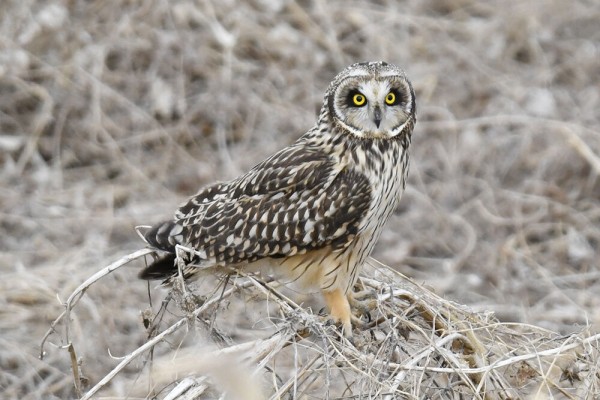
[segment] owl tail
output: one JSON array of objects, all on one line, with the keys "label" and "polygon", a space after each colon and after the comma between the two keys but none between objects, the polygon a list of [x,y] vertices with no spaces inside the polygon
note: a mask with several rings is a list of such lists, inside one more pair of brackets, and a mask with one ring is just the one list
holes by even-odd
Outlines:
[{"label": "owl tail", "polygon": [[140,279],[149,280],[158,280],[163,279],[167,280],[178,273],[178,269],[176,263],[175,247],[183,239],[182,235],[183,227],[173,221],[167,221],[156,224],[143,234],[144,240],[152,247],[167,252],[167,254],[161,256],[137,274]]},{"label": "owl tail", "polygon": [[165,280],[167,281],[175,275],[176,275],[178,271],[176,263],[176,255],[173,253],[169,253],[157,259],[149,265],[139,272],[138,277],[144,280]]},{"label": "owl tail", "polygon": [[143,235],[146,242],[151,246],[157,249],[169,252],[174,252],[176,244],[181,244],[183,237],[182,232],[184,227],[173,221],[166,221],[157,224],[152,227]]}]

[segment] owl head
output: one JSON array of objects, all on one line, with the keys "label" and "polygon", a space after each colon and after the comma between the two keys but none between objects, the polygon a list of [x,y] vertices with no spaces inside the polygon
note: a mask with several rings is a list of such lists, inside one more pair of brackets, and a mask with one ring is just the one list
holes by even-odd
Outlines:
[{"label": "owl head", "polygon": [[332,82],[326,94],[324,107],[328,108],[328,116],[333,124],[343,131],[361,138],[392,138],[411,130],[416,120],[416,108],[414,92],[410,83],[402,70],[394,65],[382,61],[374,62],[357,63],[349,66],[339,74]]}]

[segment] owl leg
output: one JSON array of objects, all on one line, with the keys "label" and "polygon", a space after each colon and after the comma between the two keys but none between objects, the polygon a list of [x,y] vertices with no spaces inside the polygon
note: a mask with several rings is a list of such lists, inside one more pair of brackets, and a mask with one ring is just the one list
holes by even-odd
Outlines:
[{"label": "owl leg", "polygon": [[352,327],[351,322],[352,316],[349,302],[345,293],[340,289],[335,289],[332,291],[324,291],[323,293],[324,299],[330,311],[330,315],[334,322],[341,323],[343,335],[347,338],[352,338]]}]

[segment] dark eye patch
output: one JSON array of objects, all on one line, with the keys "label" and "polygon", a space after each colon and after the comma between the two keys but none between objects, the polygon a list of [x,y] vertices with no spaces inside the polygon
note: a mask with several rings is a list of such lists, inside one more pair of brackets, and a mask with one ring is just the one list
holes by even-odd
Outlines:
[{"label": "dark eye patch", "polygon": [[394,101],[391,103],[386,102],[387,105],[392,106],[400,104],[400,102],[404,100],[404,97],[401,91],[397,88],[392,88],[389,93],[392,93],[394,96]]}]

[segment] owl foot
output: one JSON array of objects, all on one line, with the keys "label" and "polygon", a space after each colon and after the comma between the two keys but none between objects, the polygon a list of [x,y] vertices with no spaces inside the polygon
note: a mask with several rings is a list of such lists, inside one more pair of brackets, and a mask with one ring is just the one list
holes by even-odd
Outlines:
[{"label": "owl foot", "polygon": [[[330,311],[329,318],[330,322],[340,326],[343,334],[348,339],[352,338],[352,327],[362,330],[372,327],[371,314],[378,307],[377,294],[374,290],[365,290],[358,292],[352,292],[345,294],[339,289],[334,289],[336,290],[323,292],[324,299]],[[367,316],[368,321],[364,321],[363,316]]]},{"label": "owl foot", "polygon": [[351,309],[355,311],[354,314],[358,314],[358,316],[369,314],[378,307],[377,297],[377,293],[372,290],[364,290],[359,292],[349,292],[347,296],[349,305],[350,305]]},{"label": "owl foot", "polygon": [[332,291],[324,291],[323,294],[324,299],[328,307],[330,312],[329,316],[333,323],[341,325],[342,333],[345,338],[352,338],[352,326],[351,322],[352,318],[351,310],[346,296],[341,289],[336,289]]}]

